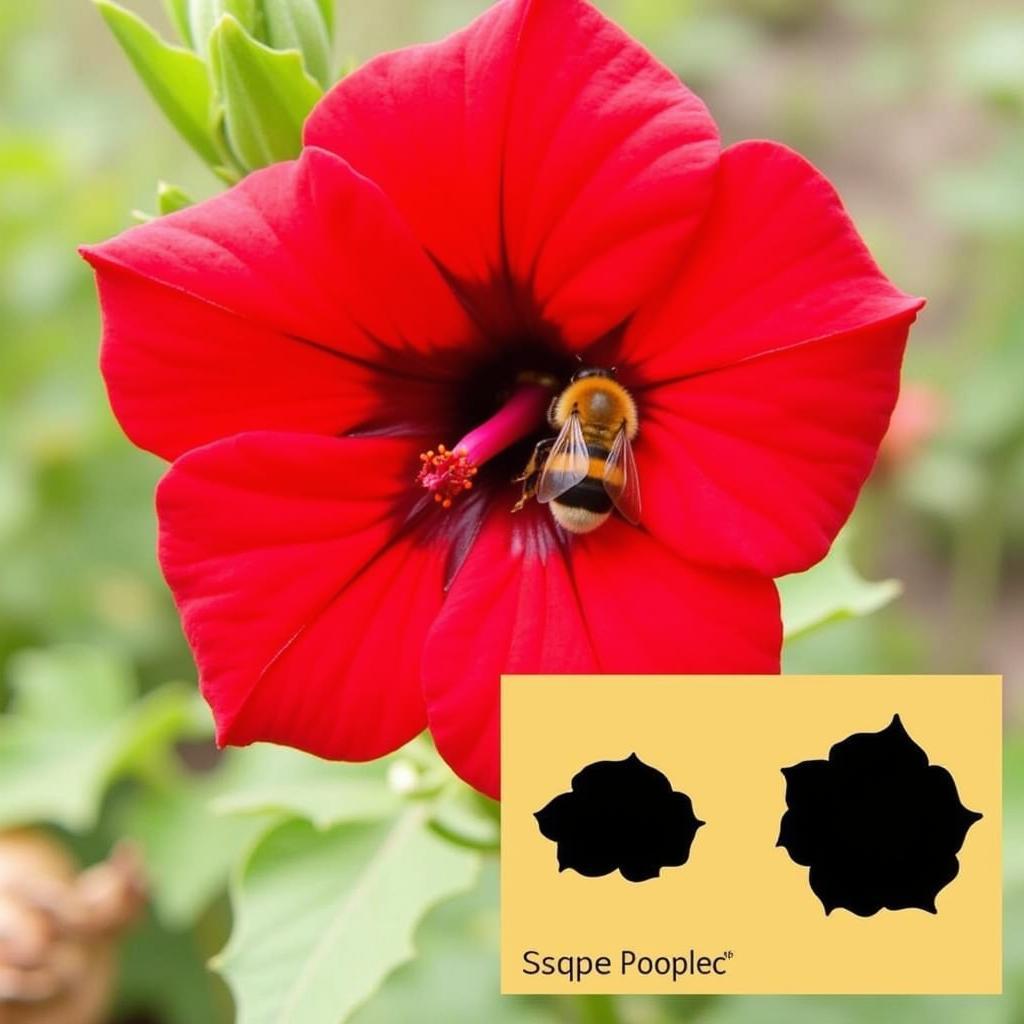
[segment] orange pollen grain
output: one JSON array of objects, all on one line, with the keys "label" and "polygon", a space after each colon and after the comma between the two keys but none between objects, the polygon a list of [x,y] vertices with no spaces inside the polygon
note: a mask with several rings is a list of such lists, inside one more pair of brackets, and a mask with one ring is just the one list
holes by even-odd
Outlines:
[{"label": "orange pollen grain", "polygon": [[451,509],[454,498],[473,488],[473,480],[479,469],[473,464],[464,448],[452,452],[443,445],[438,445],[437,450],[430,450],[420,454],[421,467],[415,481],[434,495],[434,500],[445,509]]}]

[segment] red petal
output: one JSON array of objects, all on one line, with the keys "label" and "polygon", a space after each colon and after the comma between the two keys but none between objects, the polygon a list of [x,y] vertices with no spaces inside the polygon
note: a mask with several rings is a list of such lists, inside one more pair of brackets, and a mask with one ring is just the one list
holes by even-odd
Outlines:
[{"label": "red petal", "polygon": [[877,268],[829,183],[801,157],[774,143],[755,142],[735,147],[723,153],[717,197],[704,229],[676,284],[635,318],[618,357],[626,379],[640,386],[641,428],[636,450],[643,493],[645,526],[686,557],[716,565],[749,569],[774,575],[805,569],[822,557],[851,510],[871,466],[897,396],[900,367],[907,334],[921,303],[897,290]]},{"label": "red petal", "polygon": [[97,270],[104,315],[103,366],[115,411],[133,440],[168,457],[220,436],[253,428],[311,429],[334,433],[394,417],[395,388],[412,416],[432,400],[430,382],[457,373],[457,360],[451,357],[476,337],[464,310],[381,191],[333,154],[309,149],[300,160],[266,168],[215,199],[131,230],[106,243],[82,252]]},{"label": "red petal", "polygon": [[781,627],[777,595],[772,581],[750,575],[711,572],[685,563],[643,532],[614,519],[590,536],[571,540],[567,549],[555,537],[542,509],[515,523],[504,511],[492,513],[450,592],[424,651],[424,680],[430,727],[440,752],[458,774],[477,789],[497,798],[499,789],[499,680],[502,673],[776,673],[779,669]]},{"label": "red petal", "polygon": [[109,266],[98,277],[105,322],[101,365],[115,414],[133,443],[170,460],[190,449],[241,431],[264,429],[311,431],[333,435],[396,418],[396,409],[418,423],[441,422],[445,413],[443,388],[338,357],[321,348],[300,342],[119,268]]},{"label": "red petal", "polygon": [[897,396],[901,359],[912,313],[902,318],[812,344],[798,346],[649,391],[645,399],[645,414],[636,453],[644,505],[644,525],[683,556],[714,565],[752,569],[773,576],[804,570],[822,558],[850,512],[873,463]]},{"label": "red petal", "polygon": [[750,357],[849,332],[898,317],[907,323],[924,303],[897,290],[879,270],[829,182],[798,154],[774,142],[746,142],[723,152],[715,199],[698,240],[668,291],[637,314],[625,338],[618,358],[625,377],[640,387],[733,364]]},{"label": "red petal", "polygon": [[406,742],[424,728],[425,718],[419,672],[422,642],[442,602],[443,549],[424,546],[402,529],[403,511],[417,463],[415,444],[395,439],[332,439],[306,435],[255,433],[230,438],[187,454],[172,467],[158,490],[161,562],[199,666],[202,689],[216,716],[219,742],[243,745],[260,739],[283,743],[329,758],[360,760],[381,756]]},{"label": "red petal", "polygon": [[382,55],[340,83],[316,108],[306,126],[306,142],[337,151],[386,190],[428,248],[471,293],[507,275],[525,290],[540,316],[559,327],[570,346],[586,345],[630,315],[645,296],[669,274],[708,204],[718,155],[718,133],[703,104],[643,49],[584,0],[502,0],[463,31],[442,42]]}]

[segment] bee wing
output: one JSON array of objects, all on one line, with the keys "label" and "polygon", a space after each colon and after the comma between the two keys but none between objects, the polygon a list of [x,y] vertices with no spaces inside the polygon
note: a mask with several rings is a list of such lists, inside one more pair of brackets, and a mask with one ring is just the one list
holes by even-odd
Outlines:
[{"label": "bee wing", "polygon": [[536,498],[539,503],[550,503],[582,481],[588,475],[590,458],[578,413],[572,411],[550,450],[539,479]]},{"label": "bee wing", "polygon": [[623,426],[618,432],[605,464],[603,480],[604,487],[615,506],[625,519],[634,525],[639,524],[641,513],[641,501],[637,469],[631,443]]}]

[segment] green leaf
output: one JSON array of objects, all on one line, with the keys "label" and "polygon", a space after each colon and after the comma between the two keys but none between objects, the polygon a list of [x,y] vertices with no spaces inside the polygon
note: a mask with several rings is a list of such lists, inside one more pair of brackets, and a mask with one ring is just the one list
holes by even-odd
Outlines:
[{"label": "green leaf", "polygon": [[226,889],[231,870],[261,834],[271,827],[275,819],[269,816],[227,817],[215,813],[213,806],[216,797],[237,773],[237,761],[232,753],[224,759],[229,763],[209,777],[194,777],[182,773],[172,784],[156,789],[139,790],[127,802],[118,818],[119,832],[136,840],[142,848],[152,891],[153,906],[162,924],[176,930],[185,928],[195,921]]},{"label": "green leaf", "polygon": [[100,12],[145,85],[163,112],[186,140],[207,163],[214,165],[223,162],[210,136],[211,112],[211,90],[205,64],[194,52],[167,44],[139,17],[111,0],[94,0]]},{"label": "green leaf", "polygon": [[335,0],[317,0],[321,15],[327,30],[329,40],[333,40],[335,25]]},{"label": "green leaf", "polygon": [[12,695],[10,710],[0,719],[0,827],[48,821],[76,831],[94,825],[103,796],[113,780],[145,766],[189,727],[193,695],[188,687],[169,684],[136,701],[135,686],[123,666],[102,652],[87,648],[57,648],[52,650],[22,653],[12,660],[8,678]]},{"label": "green leaf", "polygon": [[305,819],[321,831],[343,822],[378,820],[395,814],[402,805],[401,798],[387,782],[387,761],[381,760],[364,764],[347,764],[324,761],[293,749],[267,745],[243,751],[244,771],[236,772],[231,783],[223,786],[211,808],[220,815],[284,814]]},{"label": "green leaf", "polygon": [[137,840],[143,849],[155,912],[166,927],[177,930],[186,928],[224,892],[232,867],[270,823],[267,819],[218,816],[210,808],[211,786],[194,783],[165,791],[142,791],[133,802],[130,811],[121,821],[122,833]]},{"label": "green leaf", "polygon": [[289,748],[264,744],[225,752],[215,770],[199,776],[179,771],[150,790],[139,791],[125,800],[118,820],[121,832],[134,838],[142,845],[153,886],[154,904],[162,922],[172,928],[182,928],[202,912],[226,886],[230,871],[258,837],[283,818],[302,817],[322,831],[343,822],[374,821],[392,817],[402,808],[402,799],[387,782],[388,760],[358,765],[328,762]]},{"label": "green leaf", "polygon": [[321,7],[321,0],[272,0],[264,5],[264,17],[267,40],[272,47],[279,50],[297,49],[303,55],[306,69],[325,88],[330,82],[331,72],[330,68],[331,48],[329,31]]},{"label": "green leaf", "polygon": [[178,211],[192,205],[194,201],[185,191],[178,187],[162,181],[158,183],[157,198],[158,214],[164,215]]},{"label": "green leaf", "polygon": [[216,1024],[231,1021],[230,1002],[221,980],[206,969],[209,952],[201,948],[196,931],[169,931],[161,927],[150,913],[131,933],[130,939],[122,944],[116,1005],[110,1019],[120,1021],[136,1020],[158,1021],[162,1024]]},{"label": "green leaf", "polygon": [[480,1022],[484,1024],[554,1024],[565,1019],[548,1000],[500,995],[498,877],[496,858],[488,858],[477,886],[430,911],[415,937],[421,956],[395,971],[370,1001],[355,1013],[351,1024],[395,1024],[399,1022]]},{"label": "green leaf", "polygon": [[210,51],[211,67],[217,93],[224,112],[226,136],[234,154],[243,166],[249,170],[298,156],[301,149],[303,123],[322,93],[320,86],[304,70],[302,58],[298,52],[277,52],[254,40],[234,17],[224,16],[218,23],[211,38]]},{"label": "green leaf", "polygon": [[321,833],[305,821],[290,821],[271,831],[257,846],[232,890],[236,925],[227,948],[213,965],[226,976],[236,997],[239,1024],[264,1024],[300,1021],[304,1024],[339,1024],[363,1003],[394,968],[414,956],[413,932],[430,907],[471,887],[478,874],[480,856],[445,842],[426,827],[429,808],[422,801],[409,806],[397,820],[378,823],[349,823]]},{"label": "green leaf", "polygon": [[826,558],[806,572],[785,577],[777,581],[781,599],[785,638],[789,640],[828,623],[848,618],[869,615],[890,603],[901,593],[902,587],[898,580],[870,582],[863,579],[852,565],[845,535],[841,535]]},{"label": "green leaf", "polygon": [[164,5],[168,16],[177,31],[182,42],[191,47],[193,43],[189,19],[189,0],[164,0]]},{"label": "green leaf", "polygon": [[[211,44],[211,36],[222,17],[228,15],[236,18],[245,30],[255,35],[258,35],[258,13],[257,0],[176,0],[187,5],[191,37],[195,48],[203,57],[208,56]],[[271,0],[274,4],[280,0]]]}]

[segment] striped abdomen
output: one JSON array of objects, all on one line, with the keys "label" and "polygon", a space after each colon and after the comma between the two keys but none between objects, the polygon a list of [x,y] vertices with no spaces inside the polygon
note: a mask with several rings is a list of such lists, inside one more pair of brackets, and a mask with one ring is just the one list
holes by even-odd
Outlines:
[{"label": "striped abdomen", "polygon": [[606,463],[610,450],[595,440],[588,439],[588,452],[590,459],[588,474],[584,479],[556,499],[557,504],[570,508],[583,510],[605,516],[612,511],[612,502],[604,483]]},{"label": "striped abdomen", "polygon": [[604,485],[604,471],[609,449],[593,441],[588,441],[589,466],[586,477],[553,500],[549,507],[556,522],[568,531],[577,534],[586,534],[599,527],[610,517],[612,510],[612,501]]}]

